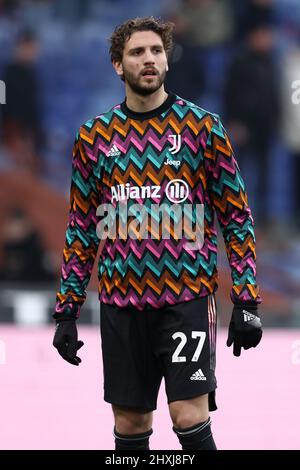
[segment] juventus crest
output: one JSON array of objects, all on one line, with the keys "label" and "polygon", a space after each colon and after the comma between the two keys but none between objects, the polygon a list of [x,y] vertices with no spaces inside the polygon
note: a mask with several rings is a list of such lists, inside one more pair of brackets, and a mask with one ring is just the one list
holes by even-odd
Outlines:
[{"label": "juventus crest", "polygon": [[170,135],[169,134],[168,139],[171,140],[173,145],[172,146],[169,150],[171,154],[175,154],[180,151],[181,145],[181,136],[180,134],[176,134],[174,135]]}]

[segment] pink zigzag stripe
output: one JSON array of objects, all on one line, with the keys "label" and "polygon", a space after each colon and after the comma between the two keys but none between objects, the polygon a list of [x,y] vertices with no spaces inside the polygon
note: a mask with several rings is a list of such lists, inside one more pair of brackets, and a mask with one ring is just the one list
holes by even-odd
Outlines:
[{"label": "pink zigzag stripe", "polygon": [[84,145],[84,149],[86,153],[91,160],[95,162],[97,162],[97,158],[90,150],[87,146],[87,145],[84,144],[83,147]]},{"label": "pink zigzag stripe", "polygon": [[[155,146],[157,150],[161,152],[168,141],[169,134],[171,136],[171,131],[160,138],[157,135],[153,130],[154,129],[149,129],[141,139],[134,130],[131,130],[126,137],[125,141],[122,141],[119,136],[116,136],[113,141],[110,142],[109,145],[104,145],[102,140],[97,136],[96,143],[96,147],[102,151],[106,156],[113,143],[125,154],[128,149],[130,144],[133,143],[141,151],[148,141],[154,146]],[[183,137],[183,141],[196,153],[198,149],[197,143],[188,130],[185,130]],[[92,160],[96,161],[96,157],[92,154],[91,154],[87,148],[86,150],[88,154]]]},{"label": "pink zigzag stripe", "polygon": [[77,159],[74,163],[74,167],[79,171],[85,180],[88,180],[90,173],[89,168],[87,168],[80,159]]},{"label": "pink zigzag stripe", "polygon": [[[161,296],[158,300],[150,289],[151,288],[147,288],[144,294],[142,302],[138,297],[133,291],[129,292],[124,298],[118,293],[114,293],[110,298],[106,295],[104,291],[100,293],[100,300],[106,303],[112,304],[112,302],[121,307],[126,305],[130,303],[139,310],[142,310],[148,304],[152,305],[153,308],[157,308],[161,307],[167,303],[174,305],[175,303],[184,302],[198,298],[185,287],[179,298],[175,298],[173,292],[172,294],[168,288]],[[208,294],[207,289],[205,289],[201,296]]]},{"label": "pink zigzag stripe", "polygon": [[75,266],[71,269],[69,269],[69,265],[66,266],[62,271],[62,277],[64,280],[64,281],[68,282],[68,278],[71,274],[73,271],[81,281],[85,281],[84,280],[86,276],[91,274],[92,269],[92,265],[91,263],[87,266],[85,266],[85,270],[80,270]]},{"label": "pink zigzag stripe", "polygon": [[130,251],[134,251],[136,255],[141,259],[144,255],[145,251],[151,251],[157,258],[161,257],[163,252],[166,248],[172,253],[174,257],[178,258],[178,253],[176,253],[177,250],[183,248],[184,250],[184,243],[190,240],[184,239],[179,240],[180,243],[178,245],[172,240],[167,239],[160,242],[159,246],[151,239],[144,239],[139,247],[133,240],[129,239],[124,246],[120,240],[115,243],[113,253],[109,246],[107,249],[107,252],[113,260],[115,256],[115,250],[117,250],[122,256],[124,260],[128,257]]},{"label": "pink zigzag stripe", "polygon": [[89,213],[84,216],[78,211],[73,212],[71,216],[70,223],[73,228],[74,224],[78,225],[85,230],[87,230],[91,224],[96,226],[97,222],[97,219],[95,213],[96,211],[94,207],[90,209]]},{"label": "pink zigzag stripe", "polygon": [[131,142],[140,150],[144,148],[149,141],[161,152],[168,139],[168,135],[163,135],[160,139],[153,130],[154,129],[149,129],[141,139],[133,129],[128,134],[124,142],[118,137],[115,138],[115,142],[117,145],[121,142],[124,146],[127,151],[128,148]]}]

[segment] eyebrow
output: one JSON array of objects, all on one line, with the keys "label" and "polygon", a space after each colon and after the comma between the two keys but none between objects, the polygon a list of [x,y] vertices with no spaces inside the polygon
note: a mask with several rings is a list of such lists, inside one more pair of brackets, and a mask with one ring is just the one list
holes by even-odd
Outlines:
[{"label": "eyebrow", "polygon": [[[128,52],[129,53],[133,52],[137,50],[144,50],[146,46],[136,46],[136,47],[129,49]],[[156,48],[163,49],[163,46],[159,44],[150,46],[152,48],[150,49]]]}]

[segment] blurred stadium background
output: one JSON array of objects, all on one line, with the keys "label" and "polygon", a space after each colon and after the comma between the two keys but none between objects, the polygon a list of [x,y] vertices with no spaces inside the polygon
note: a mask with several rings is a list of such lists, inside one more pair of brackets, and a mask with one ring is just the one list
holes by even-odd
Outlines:
[{"label": "blurred stadium background", "polygon": [[[84,361],[80,368],[73,368],[59,359],[52,345],[53,326],[52,315],[59,278],[67,216],[71,166],[71,150],[76,131],[82,123],[124,99],[123,84],[115,75],[109,60],[107,39],[116,25],[131,17],[153,15],[174,21],[176,25],[175,47],[170,59],[167,88],[211,111],[220,114],[231,137],[247,188],[256,226],[259,282],[263,299],[261,310],[266,329],[263,343],[237,360],[225,346],[226,328],[231,314],[229,295],[231,280],[221,237],[219,256],[220,285],[218,293],[219,331],[217,372],[219,379],[219,409],[213,417],[217,444],[224,449],[300,449],[300,440],[297,425],[300,415],[298,400],[300,385],[300,108],[297,92],[300,82],[300,0],[126,0],[0,0],[0,317],[0,449],[112,449],[112,420],[109,405],[103,402],[99,323],[99,303],[97,299],[95,270],[90,284],[87,302],[82,310],[80,335],[86,344],[82,354]],[[178,448],[167,413],[165,399],[161,394],[156,422],[162,423],[153,439],[153,448]]]}]

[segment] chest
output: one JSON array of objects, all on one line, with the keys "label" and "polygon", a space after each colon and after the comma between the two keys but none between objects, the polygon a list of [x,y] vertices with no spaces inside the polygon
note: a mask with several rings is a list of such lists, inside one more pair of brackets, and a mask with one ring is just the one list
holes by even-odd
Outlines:
[{"label": "chest", "polygon": [[117,184],[122,184],[131,183],[138,186],[147,183],[160,184],[164,181],[176,178],[181,178],[189,180],[193,180],[203,163],[203,149],[197,135],[187,129],[177,133],[172,129],[167,129],[161,133],[155,132],[155,127],[150,127],[147,132],[139,133],[132,127],[121,137],[120,133],[116,132],[112,137],[105,155],[103,155],[103,166],[105,183],[109,186]]}]

